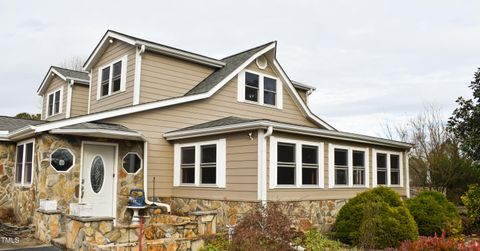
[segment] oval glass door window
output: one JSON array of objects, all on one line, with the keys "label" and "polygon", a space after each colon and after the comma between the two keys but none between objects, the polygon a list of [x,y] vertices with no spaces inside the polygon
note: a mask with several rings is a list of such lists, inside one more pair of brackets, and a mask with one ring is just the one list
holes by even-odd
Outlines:
[{"label": "oval glass door window", "polygon": [[90,181],[92,189],[95,193],[99,193],[103,185],[105,171],[104,168],[104,163],[102,157],[97,155],[98,156],[95,156],[92,162],[90,173]]}]

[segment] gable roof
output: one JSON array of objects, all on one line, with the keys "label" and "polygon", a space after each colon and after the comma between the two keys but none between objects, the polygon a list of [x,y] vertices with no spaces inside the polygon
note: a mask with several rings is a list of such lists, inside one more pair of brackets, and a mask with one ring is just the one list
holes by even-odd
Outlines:
[{"label": "gable roof", "polygon": [[247,119],[232,116],[200,124],[165,133],[164,136],[167,140],[174,140],[204,136],[235,132],[247,130],[260,129],[266,129],[270,127],[275,131],[278,131],[332,139],[347,140],[362,143],[375,144],[387,146],[392,146],[404,149],[410,149],[412,145],[408,143],[364,135],[352,133],[315,128],[305,126],[296,124],[287,123],[266,119]]},{"label": "gable roof", "polygon": [[84,65],[84,70],[89,71],[98,60],[103,52],[105,51],[108,46],[110,42],[109,40],[113,38],[124,42],[133,46],[137,46],[143,48],[163,54],[182,59],[218,68],[224,67],[225,63],[220,60],[209,57],[195,53],[183,50],[154,42],[129,35],[124,34],[116,31],[108,30],[97,45],[94,50],[87,59]]},{"label": "gable roof", "polygon": [[22,119],[14,117],[4,116],[0,116],[0,131],[6,132],[10,132],[29,126],[37,125],[45,123],[45,121],[36,120]]},{"label": "gable roof", "polygon": [[225,78],[242,64],[258,52],[264,49],[270,45],[276,46],[276,42],[270,42],[260,46],[238,53],[222,59],[225,62],[225,66],[219,69],[211,74],[206,78],[185,94],[186,96],[198,94],[205,93],[209,91],[216,86],[219,82]]},{"label": "gable roof", "polygon": [[63,80],[65,81],[69,80],[73,80],[75,83],[86,84],[84,85],[89,85],[90,81],[90,77],[88,73],[88,72],[73,70],[55,66],[51,66],[48,71],[43,80],[41,84],[37,90],[37,94],[41,94],[45,91],[47,87],[49,82],[53,77],[55,75],[59,77]]}]

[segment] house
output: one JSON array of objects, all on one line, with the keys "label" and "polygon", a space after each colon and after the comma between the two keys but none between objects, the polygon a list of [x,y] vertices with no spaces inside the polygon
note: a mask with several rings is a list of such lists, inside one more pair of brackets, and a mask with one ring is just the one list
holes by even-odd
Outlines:
[{"label": "house", "polygon": [[409,197],[408,153],[411,146],[403,142],[339,131],[313,113],[308,106],[309,95],[316,89],[312,86],[291,80],[276,58],[277,42],[272,42],[220,59],[212,58],[109,30],[105,34],[88,58],[82,72],[51,66],[37,91],[42,98],[42,121],[32,121],[0,116],[0,207],[12,207],[19,222],[38,222],[37,210],[45,200],[57,202],[57,214],[65,216],[82,211],[84,215],[109,220],[116,227],[130,223],[132,212],[127,206],[130,189],[144,188],[148,203],[157,202],[169,204],[174,214],[216,211],[216,225],[220,227],[235,223],[242,214],[257,204],[272,201],[284,202],[295,221],[327,228],[333,224],[336,213],[346,200],[369,188],[381,185],[390,187],[404,197]]}]

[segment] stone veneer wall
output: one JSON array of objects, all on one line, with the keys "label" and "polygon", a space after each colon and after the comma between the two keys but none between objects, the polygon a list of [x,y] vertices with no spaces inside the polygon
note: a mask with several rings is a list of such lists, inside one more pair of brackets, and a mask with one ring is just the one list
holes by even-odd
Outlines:
[{"label": "stone veneer wall", "polygon": [[[14,170],[15,147],[17,143],[0,143],[0,194],[0,202],[5,201],[0,206],[5,207],[9,206],[13,207],[16,219],[18,224],[28,224],[34,221],[34,212],[38,208],[40,199],[57,200],[58,206],[58,210],[68,215],[69,213],[69,204],[78,202],[80,178],[81,148],[82,141],[105,142],[116,143],[119,145],[117,174],[117,210],[118,222],[123,223],[130,222],[131,216],[131,212],[126,209],[129,193],[132,188],[143,188],[143,168],[136,174],[127,174],[122,167],[122,158],[129,152],[135,152],[143,157],[143,143],[134,141],[111,140],[61,135],[43,134],[37,136],[35,142],[35,157],[33,181],[31,186],[25,187],[15,186],[13,174]],[[59,148],[68,148],[75,156],[74,166],[66,172],[57,172],[54,168],[50,166],[50,156],[52,152]]]},{"label": "stone veneer wall", "polygon": [[[338,200],[297,201],[288,201],[279,202],[287,215],[292,216],[292,220],[294,227],[301,229],[317,228],[326,231],[330,231],[335,221],[336,216],[341,207],[345,204],[346,199]],[[222,201],[187,198],[173,198],[162,198],[161,201],[171,204],[173,213],[181,214],[185,214],[197,211],[211,211],[213,210],[217,212],[217,226],[224,228],[228,225],[234,225],[238,223],[245,213],[260,203],[257,202]]]},{"label": "stone veneer wall", "polygon": [[7,142],[0,142],[0,208],[8,208],[12,207],[12,192],[14,184],[14,177],[13,175],[15,163],[15,144]]}]

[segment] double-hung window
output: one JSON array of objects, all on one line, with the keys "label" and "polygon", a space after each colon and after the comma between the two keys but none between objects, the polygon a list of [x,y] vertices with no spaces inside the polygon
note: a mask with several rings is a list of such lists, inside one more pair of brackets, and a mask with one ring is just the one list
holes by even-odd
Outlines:
[{"label": "double-hung window", "polygon": [[390,157],[390,184],[393,185],[400,185],[400,156],[395,154],[391,154]]},{"label": "double-hung window", "polygon": [[125,90],[126,72],[127,56],[122,57],[124,58],[114,61],[107,65],[100,68],[99,71],[98,81],[99,87],[97,99],[111,95],[119,92]]},{"label": "double-hung window", "polygon": [[47,116],[53,116],[58,114],[61,113],[61,105],[62,89],[60,89],[48,94],[47,114]]},{"label": "double-hung window", "polygon": [[335,148],[334,157],[334,162],[335,168],[334,166],[335,176],[334,174],[335,180],[335,185],[348,185],[348,179],[349,181],[348,172],[348,150],[346,149],[341,149]]},{"label": "double-hung window", "polygon": [[353,150],[353,185],[365,185],[365,152],[363,151],[359,151]]},{"label": "double-hung window", "polygon": [[270,188],[283,187],[313,187],[323,187],[323,166],[321,166],[323,143],[308,142],[288,139],[283,139],[272,137],[270,149],[271,154],[270,159],[270,166],[272,167],[270,170]]},{"label": "double-hung window", "polygon": [[34,149],[34,140],[28,140],[18,144],[16,150],[16,156],[15,179],[15,183],[19,185],[26,186],[31,185],[33,177],[33,171]]},{"label": "double-hung window", "polygon": [[329,144],[329,188],[340,187],[369,187],[369,159],[368,155],[369,151],[368,148],[346,146]]},{"label": "double-hung window", "polygon": [[296,171],[296,144],[282,143],[279,142],[277,146],[277,185],[295,185]]},{"label": "double-hung window", "polygon": [[377,153],[376,159],[377,169],[377,184],[380,185],[387,185],[387,154],[381,153]]},{"label": "double-hung window", "polygon": [[375,161],[374,166],[375,170],[374,174],[377,174],[374,178],[374,185],[395,186],[401,186],[402,176],[402,160],[402,152],[392,152],[388,151],[374,150],[374,159]]},{"label": "double-hung window", "polygon": [[175,144],[174,160],[175,164],[174,171],[174,186],[210,186],[225,187],[226,152],[225,139],[221,139],[219,140],[186,144]]},{"label": "double-hung window", "polygon": [[280,82],[277,78],[260,73],[256,73],[248,71],[244,71],[239,75],[238,92],[238,101],[243,102],[251,102],[256,103],[260,105],[272,106],[277,108],[282,109],[283,104],[282,97],[282,90]]}]

